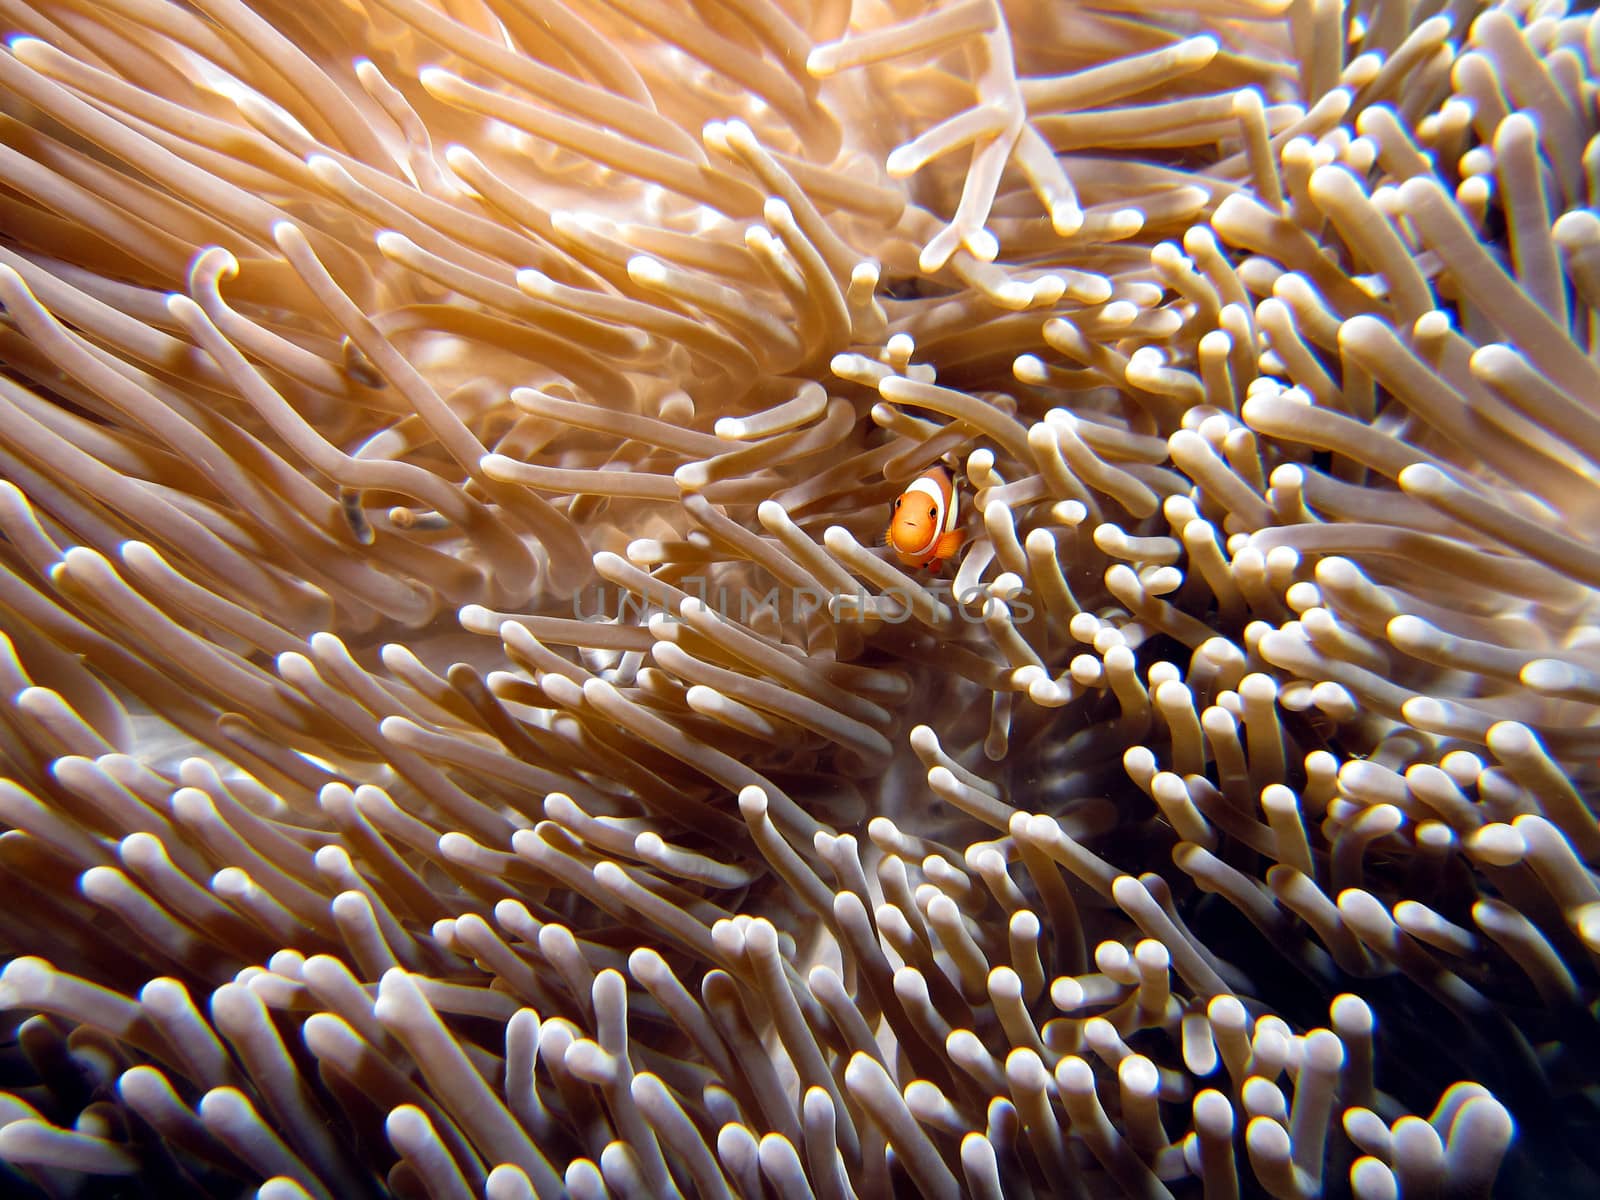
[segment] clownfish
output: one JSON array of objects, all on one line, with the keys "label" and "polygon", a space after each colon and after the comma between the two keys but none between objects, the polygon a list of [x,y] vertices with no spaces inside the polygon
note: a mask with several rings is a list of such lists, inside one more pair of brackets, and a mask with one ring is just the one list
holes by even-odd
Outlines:
[{"label": "clownfish", "polygon": [[890,524],[885,537],[886,543],[906,565],[927,568],[953,557],[962,545],[965,533],[956,527],[959,507],[958,492],[949,472],[943,466],[935,466],[918,478],[892,503]]}]

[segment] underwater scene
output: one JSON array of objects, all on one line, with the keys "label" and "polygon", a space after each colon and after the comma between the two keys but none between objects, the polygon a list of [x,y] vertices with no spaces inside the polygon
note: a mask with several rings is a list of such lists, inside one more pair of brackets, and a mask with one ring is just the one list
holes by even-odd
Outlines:
[{"label": "underwater scene", "polygon": [[1600,16],[1539,0],[0,0],[0,1195],[9,1200],[672,1200],[1313,1200],[1473,1200],[1600,1196]]}]

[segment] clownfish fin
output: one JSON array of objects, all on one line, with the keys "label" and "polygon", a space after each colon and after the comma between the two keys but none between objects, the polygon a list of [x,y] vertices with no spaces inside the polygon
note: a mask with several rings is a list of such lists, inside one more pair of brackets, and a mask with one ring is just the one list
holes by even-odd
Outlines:
[{"label": "clownfish fin", "polygon": [[963,530],[957,529],[942,534],[935,543],[934,554],[938,559],[947,559],[953,557],[960,548],[964,541],[965,534]]}]

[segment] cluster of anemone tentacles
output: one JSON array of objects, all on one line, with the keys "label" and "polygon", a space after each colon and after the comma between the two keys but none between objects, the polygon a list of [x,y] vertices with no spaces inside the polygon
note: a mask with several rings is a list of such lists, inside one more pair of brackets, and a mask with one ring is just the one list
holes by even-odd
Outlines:
[{"label": "cluster of anemone tentacles", "polygon": [[[548,1198],[1385,1197],[1559,1194],[1597,1177],[1600,830],[1592,806],[1600,739],[1600,224],[1599,21],[1552,0],[1201,0],[1185,6],[939,0],[340,0],[15,0],[0,61],[0,909],[0,1159],[8,1195]],[[935,463],[958,468],[969,522],[953,579],[901,567],[880,543],[890,501]]]}]

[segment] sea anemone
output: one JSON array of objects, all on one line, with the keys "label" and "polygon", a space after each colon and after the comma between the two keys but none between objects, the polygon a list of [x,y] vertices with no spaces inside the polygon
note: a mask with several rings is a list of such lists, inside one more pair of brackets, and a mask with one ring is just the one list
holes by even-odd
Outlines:
[{"label": "sea anemone", "polygon": [[[1600,20],[1550,4],[1199,0],[1189,5],[755,0],[191,0],[7,3],[0,77],[0,875],[4,879],[0,1155],[9,1194],[50,1196],[469,1197],[1388,1197],[1574,1194],[1595,1185],[1600,940],[1600,549],[1586,531],[1600,510],[1600,143],[1595,137]],[[893,499],[943,464],[968,514],[953,574],[905,566],[880,544]]]}]

